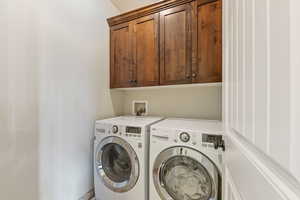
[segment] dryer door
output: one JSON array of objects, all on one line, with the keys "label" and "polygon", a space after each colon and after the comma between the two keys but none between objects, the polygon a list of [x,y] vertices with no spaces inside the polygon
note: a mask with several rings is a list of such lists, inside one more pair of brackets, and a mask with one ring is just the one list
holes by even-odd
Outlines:
[{"label": "dryer door", "polygon": [[155,187],[162,200],[217,200],[221,199],[221,178],[218,170],[211,160],[201,153],[193,149],[185,147],[173,147],[161,152],[154,163],[153,176]]},{"label": "dryer door", "polygon": [[139,163],[138,158],[134,150],[129,143],[122,139],[118,137],[109,137],[102,140],[98,146],[95,155],[95,166],[99,176],[104,184],[110,189],[115,192],[120,192],[118,193],[126,192],[132,189],[135,185],[138,179],[139,175]]}]

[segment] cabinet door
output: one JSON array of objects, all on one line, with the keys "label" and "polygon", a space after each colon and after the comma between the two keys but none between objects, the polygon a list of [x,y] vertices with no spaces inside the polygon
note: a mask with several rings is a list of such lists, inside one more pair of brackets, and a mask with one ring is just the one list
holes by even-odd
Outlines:
[{"label": "cabinet door", "polygon": [[132,58],[131,39],[131,27],[128,22],[123,24],[117,25],[111,28],[111,41],[110,45],[111,51],[110,59],[111,65],[110,70],[110,87],[113,88],[131,87],[133,78]]},{"label": "cabinet door", "polygon": [[193,59],[192,78],[193,82],[197,83],[220,82],[222,81],[222,21],[221,0],[198,0],[193,3],[194,7],[193,26]]},{"label": "cabinet door", "polygon": [[191,47],[192,43],[191,26],[191,4],[186,4],[184,5],[175,7],[161,12],[160,15],[160,84],[164,85],[169,84],[176,84],[191,83]]},{"label": "cabinet door", "polygon": [[134,32],[133,43],[133,52],[134,74],[135,79],[134,82],[136,82],[136,86],[150,86],[159,85],[159,42],[158,38],[159,26],[159,14],[153,14],[155,15],[148,16],[135,20],[133,27]]}]

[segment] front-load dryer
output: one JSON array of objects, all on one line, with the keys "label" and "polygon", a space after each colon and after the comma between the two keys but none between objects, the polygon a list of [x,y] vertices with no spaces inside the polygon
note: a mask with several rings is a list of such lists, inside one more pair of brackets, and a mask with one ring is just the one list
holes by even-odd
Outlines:
[{"label": "front-load dryer", "polygon": [[222,123],[219,121],[204,120],[188,119],[173,119],[166,119],[152,126],[151,125],[150,144],[150,158],[149,167],[150,171],[149,186],[149,200],[221,200],[222,196],[222,155],[223,149],[218,147],[223,147],[224,143],[222,136]]},{"label": "front-load dryer", "polygon": [[94,157],[94,174],[95,192],[96,200],[131,200],[135,199],[142,200],[148,200],[148,179],[149,175],[148,171],[149,161],[148,163],[150,125],[162,119],[158,117],[145,117],[123,116],[109,119],[96,121],[95,128]]}]

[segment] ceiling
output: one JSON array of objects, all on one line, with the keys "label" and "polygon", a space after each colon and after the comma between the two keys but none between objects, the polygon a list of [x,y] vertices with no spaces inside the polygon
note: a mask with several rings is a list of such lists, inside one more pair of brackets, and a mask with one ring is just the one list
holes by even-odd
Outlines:
[{"label": "ceiling", "polygon": [[160,1],[161,0],[111,0],[111,1],[121,12],[125,12],[131,10],[147,5]]}]

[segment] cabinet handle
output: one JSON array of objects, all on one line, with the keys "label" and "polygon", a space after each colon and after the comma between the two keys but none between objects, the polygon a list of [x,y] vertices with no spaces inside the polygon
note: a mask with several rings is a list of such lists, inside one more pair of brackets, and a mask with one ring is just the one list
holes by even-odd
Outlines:
[{"label": "cabinet handle", "polygon": [[137,80],[129,80],[128,82],[132,84],[137,84]]}]

